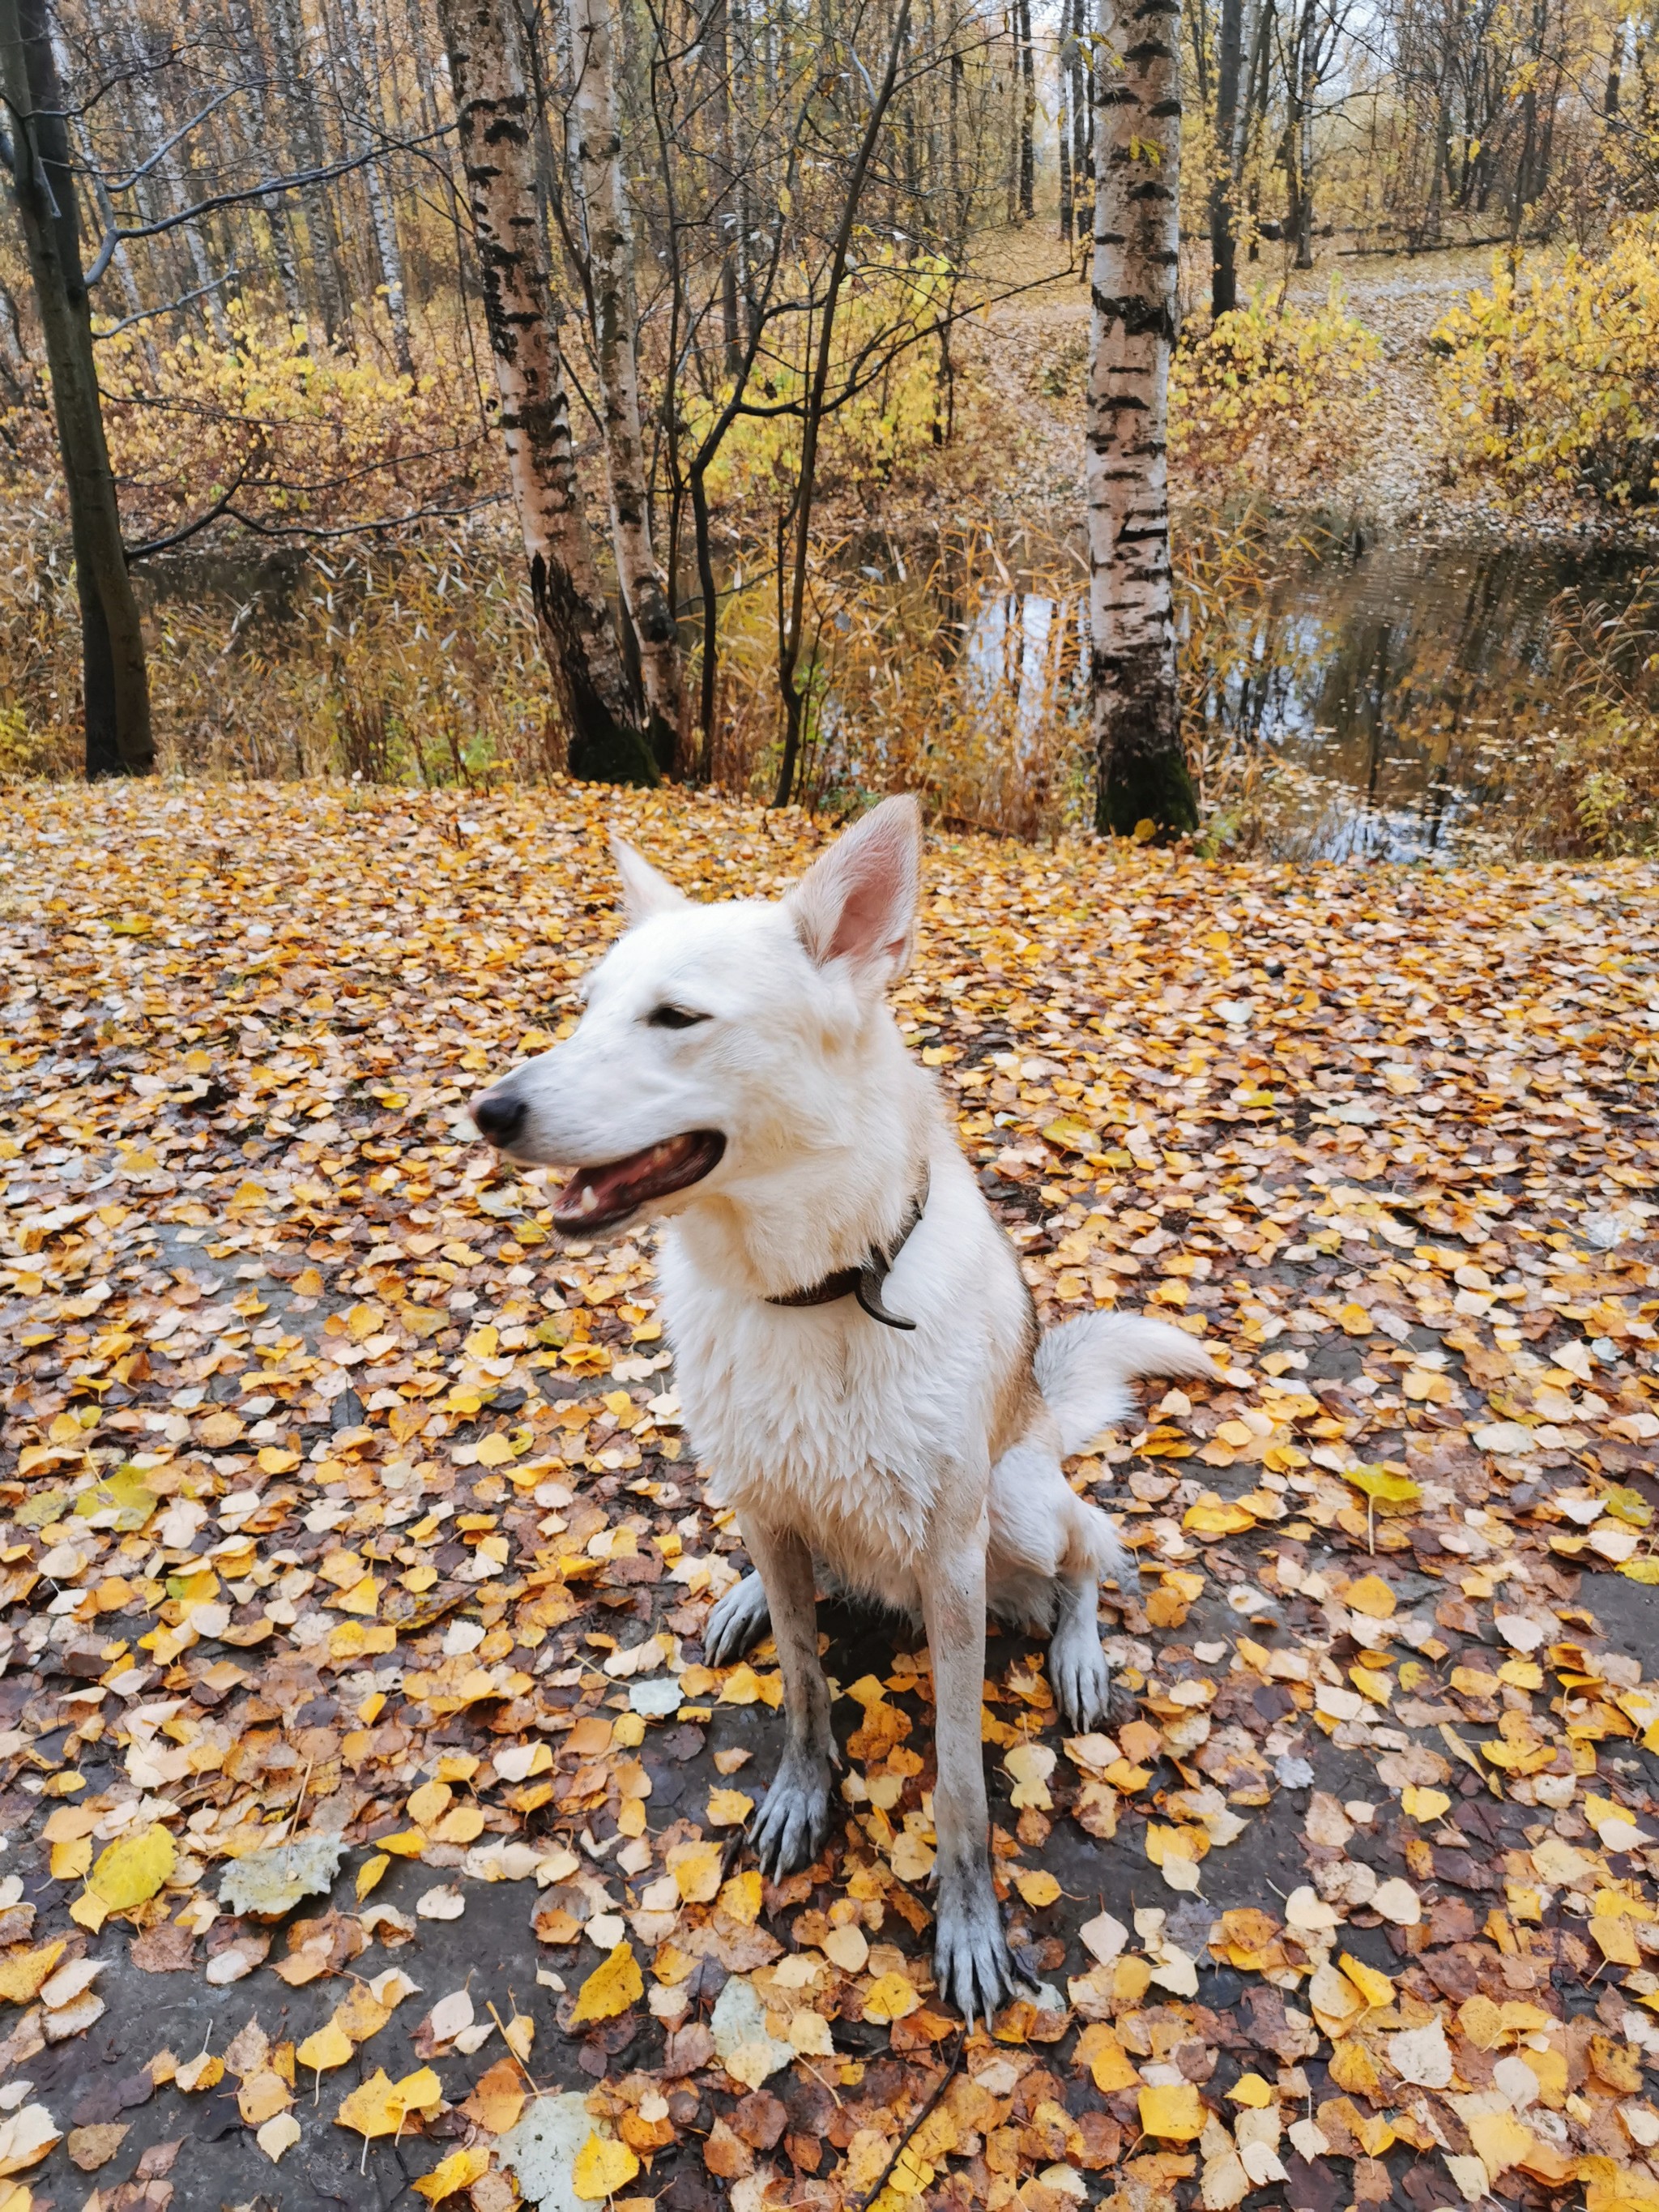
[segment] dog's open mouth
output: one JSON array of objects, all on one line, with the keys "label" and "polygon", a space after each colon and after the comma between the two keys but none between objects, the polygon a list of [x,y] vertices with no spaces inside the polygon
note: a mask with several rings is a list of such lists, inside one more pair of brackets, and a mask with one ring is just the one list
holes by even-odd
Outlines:
[{"label": "dog's open mouth", "polygon": [[698,1130],[648,1146],[633,1154],[599,1166],[578,1170],[559,1191],[552,1210],[555,1225],[563,1233],[590,1233],[611,1228],[647,1203],[692,1185],[713,1171],[726,1149],[726,1137],[717,1131]]}]

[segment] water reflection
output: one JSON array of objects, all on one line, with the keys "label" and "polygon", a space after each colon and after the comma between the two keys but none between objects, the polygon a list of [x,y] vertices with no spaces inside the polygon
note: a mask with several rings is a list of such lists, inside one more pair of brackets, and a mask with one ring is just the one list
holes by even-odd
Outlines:
[{"label": "water reflection", "polygon": [[1443,850],[1480,820],[1497,817],[1525,769],[1528,748],[1547,732],[1562,702],[1551,606],[1567,590],[1623,608],[1645,562],[1635,550],[1571,546],[1520,547],[1488,541],[1352,541],[1304,554],[1269,592],[1259,657],[1263,678],[1239,685],[1232,726],[1249,744],[1269,747],[1305,781],[1309,811],[1322,805],[1328,854],[1419,859]]},{"label": "water reflection", "polygon": [[[1517,546],[1492,540],[1372,540],[1347,530],[1279,546],[1270,567],[1231,586],[1199,568],[1180,610],[1188,718],[1224,812],[1239,767],[1273,763],[1277,811],[1292,844],[1322,857],[1408,860],[1468,850],[1483,830],[1495,832],[1525,770],[1528,747],[1548,732],[1565,705],[1551,608],[1566,591],[1621,613],[1652,553],[1603,544]],[[1008,708],[1022,757],[1055,714],[1082,732],[1086,724],[1086,605],[1015,586],[981,599],[963,626],[970,691],[985,712]]]}]

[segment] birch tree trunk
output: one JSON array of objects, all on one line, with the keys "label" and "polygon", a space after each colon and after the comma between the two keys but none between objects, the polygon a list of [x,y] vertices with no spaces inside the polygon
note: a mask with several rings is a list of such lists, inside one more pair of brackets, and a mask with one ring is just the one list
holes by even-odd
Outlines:
[{"label": "birch tree trunk", "polygon": [[463,163],[478,246],[487,324],[501,400],[501,428],[526,551],[543,647],[568,731],[570,774],[588,780],[650,784],[657,781],[656,766],[623,668],[610,611],[597,575],[576,471],[563,363],[550,319],[550,279],[542,248],[532,137],[535,118],[522,60],[501,0],[440,0],[439,11],[449,59]]},{"label": "birch tree trunk", "polygon": [[[395,218],[380,161],[370,159],[362,170],[391,329],[394,359],[401,374],[414,377],[404,274]],[[362,118],[360,151],[369,152],[381,135],[379,106],[380,61],[372,12],[360,12],[358,0],[340,0],[340,16],[349,66]]]},{"label": "birch tree trunk", "polygon": [[610,0],[572,0],[579,161],[586,222],[596,356],[601,387],[613,544],[622,597],[636,639],[651,748],[662,772],[675,773],[684,737],[684,672],[676,625],[653,547],[638,386],[637,328],[631,231],[623,167]]},{"label": "birch tree trunk", "polygon": [[[275,146],[266,94],[264,58],[255,28],[250,0],[229,0],[228,11],[231,30],[248,83],[248,136],[244,146],[252,163],[268,159]],[[275,193],[262,204],[269,232],[270,249],[289,330],[306,330],[307,319],[286,198]]]},{"label": "birch tree trunk", "polygon": [[[131,21],[119,46],[145,136],[150,147],[163,148],[173,135],[154,84],[155,66]],[[228,349],[232,337],[220,295],[224,272],[215,273],[199,222],[181,224],[178,233],[188,259],[191,289],[198,293],[208,327],[218,345]],[[187,146],[173,146],[156,161],[152,173],[159,188],[157,214],[168,216],[191,204],[198,196],[192,187]]]},{"label": "birch tree trunk", "polygon": [[1312,247],[1315,143],[1314,139],[1314,106],[1317,90],[1317,27],[1314,0],[1304,0],[1295,62],[1297,76],[1296,144],[1291,167],[1293,191],[1291,217],[1296,250],[1295,266],[1307,270],[1314,266]]},{"label": "birch tree trunk", "polygon": [[1087,63],[1089,24],[1086,0],[1062,0],[1062,21],[1069,21],[1071,47],[1068,66],[1073,190],[1072,241],[1087,235],[1092,223],[1092,112],[1091,100],[1095,73]]},{"label": "birch tree trunk", "polygon": [[[301,193],[309,252],[306,260],[326,341],[331,346],[351,340],[349,291],[342,272],[338,236],[328,186],[316,184]],[[301,82],[305,70],[304,27],[297,0],[270,0],[266,11],[277,69],[304,166],[316,171],[326,166],[326,149],[313,100]]]},{"label": "birch tree trunk", "polygon": [[75,176],[65,121],[66,103],[52,47],[46,0],[0,0],[0,88],[10,125],[12,184],[24,235],[50,373],[54,414],[71,522],[82,641],[85,761],[88,777],[149,772],[154,765],[147,668],[141,622],[129,574],[94,368],[88,299],[82,270]]},{"label": "birch tree trunk", "polygon": [[[1103,833],[1130,835],[1146,822],[1163,838],[1196,828],[1196,802],[1181,744],[1169,539],[1166,443],[1169,368],[1175,336],[1179,226],[1179,0],[1130,0],[1115,25],[1111,0],[1097,0],[1096,196],[1092,289],[1092,343],[1085,456],[1091,580],[1092,730],[1097,759],[1097,827]],[[1114,30],[1125,44],[1120,71],[1108,57]]]}]

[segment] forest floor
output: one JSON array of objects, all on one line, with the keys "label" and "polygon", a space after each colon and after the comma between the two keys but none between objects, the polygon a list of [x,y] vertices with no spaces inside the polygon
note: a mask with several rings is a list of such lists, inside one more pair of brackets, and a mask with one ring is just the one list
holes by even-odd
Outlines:
[{"label": "forest floor", "polygon": [[[1458,248],[1418,255],[1335,253],[1322,240],[1319,264],[1304,273],[1285,266],[1279,246],[1263,247],[1264,260],[1243,272],[1243,281],[1308,309],[1322,303],[1334,283],[1340,288],[1350,312],[1380,339],[1382,351],[1363,406],[1352,410],[1352,434],[1320,441],[1281,475],[1264,469],[1255,488],[1279,506],[1321,510],[1374,529],[1501,526],[1505,519],[1480,484],[1449,479],[1429,337],[1450,308],[1491,280],[1492,249]],[[1083,398],[1090,317],[1088,288],[1080,273],[1067,273],[1065,251],[1047,226],[992,234],[975,255],[975,276],[1002,295],[975,330],[990,384],[1019,433],[1029,471],[1018,479],[1021,503],[1078,511],[1081,496]],[[1201,287],[1191,313],[1203,327],[1208,319]]]},{"label": "forest floor", "polygon": [[1228,2212],[1237,2206],[1659,2209],[1659,1563],[1656,871],[1637,864],[1473,872],[1206,864],[1139,849],[932,840],[919,961],[896,1000],[1048,1319],[1111,1303],[1176,1317],[1214,1347],[1223,1380],[1164,1393],[1074,1471],[1120,1514],[1145,1574],[1107,1621],[1121,1700],[1109,1730],[1066,1739],[1031,1639],[993,1640],[984,1705],[996,1858],[1017,1949],[1042,1991],[964,2043],[930,1977],[931,1685],[927,1654],[889,1623],[826,1610],[845,1813],[817,1865],[769,1887],[741,1845],[780,1741],[775,1660],[705,1666],[705,1616],[744,1563],[692,1464],[656,1311],[649,1231],[590,1246],[552,1236],[546,1188],[469,1141],[467,1095],[569,1019],[574,981],[618,926],[604,831],[614,821],[692,891],[774,891],[823,842],[819,825],[710,799],[560,787],[511,799],[305,787],[105,787],[14,794],[0,903],[8,976],[0,1302],[7,1383],[0,1459],[0,2212],[352,2204],[862,2208],[915,2128],[880,2206]]}]

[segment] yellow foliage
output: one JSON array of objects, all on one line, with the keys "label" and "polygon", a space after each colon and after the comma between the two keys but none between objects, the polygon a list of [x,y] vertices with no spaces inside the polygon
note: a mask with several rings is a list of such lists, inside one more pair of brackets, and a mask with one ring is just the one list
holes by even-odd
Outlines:
[{"label": "yellow foliage", "polygon": [[641,1973],[630,1944],[625,1941],[617,1946],[583,1983],[572,2018],[574,2024],[613,2017],[636,2002],[644,1990]]},{"label": "yellow foliage", "polygon": [[1571,250],[1553,272],[1518,276],[1504,255],[1494,258],[1491,290],[1474,292],[1441,322],[1433,342],[1444,356],[1440,388],[1454,451],[1467,465],[1491,472],[1506,494],[1519,501],[1555,485],[1621,507],[1652,495],[1655,431],[1659,423],[1659,219],[1650,216],[1620,226],[1602,254]]},{"label": "yellow foliage", "polygon": [[1348,313],[1341,288],[1334,282],[1324,305],[1310,311],[1259,290],[1246,304],[1216,319],[1203,336],[1178,348],[1170,368],[1169,446],[1170,459],[1189,477],[1213,477],[1236,468],[1259,439],[1272,446],[1299,446],[1325,435],[1338,409],[1362,396],[1381,349],[1376,337]]},{"label": "yellow foliage", "polygon": [[[935,453],[947,406],[933,328],[949,310],[957,278],[944,258],[902,258],[890,246],[875,249],[866,237],[856,248],[856,267],[842,294],[833,337],[830,398],[872,372],[869,381],[824,420],[819,451],[819,485],[825,491],[884,485]],[[789,410],[738,416],[723,441],[707,477],[710,498],[723,504],[788,496],[793,484],[801,438],[800,419]],[[816,321],[791,318],[784,326],[799,351],[761,359],[750,401],[769,410],[787,410],[802,404],[811,386],[817,337]],[[687,442],[694,447],[706,435],[731,396],[726,391],[685,404]],[[812,289],[803,271],[798,289]]]}]

